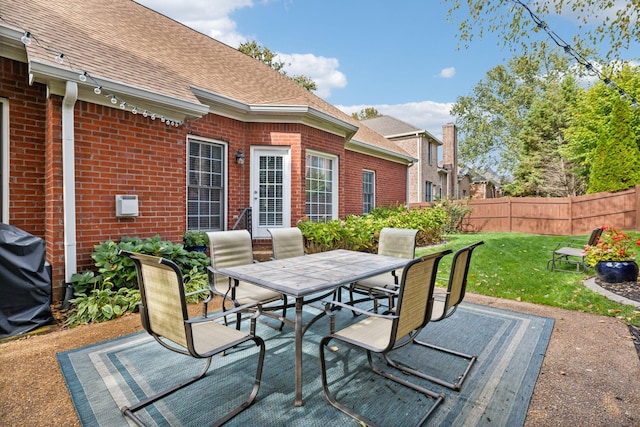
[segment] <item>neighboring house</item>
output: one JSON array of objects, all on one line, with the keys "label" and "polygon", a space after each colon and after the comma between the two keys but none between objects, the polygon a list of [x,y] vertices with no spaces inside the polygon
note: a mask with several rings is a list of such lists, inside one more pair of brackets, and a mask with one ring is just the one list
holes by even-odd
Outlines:
[{"label": "neighboring house", "polygon": [[468,170],[464,169],[458,173],[458,178],[457,180],[458,184],[457,191],[457,199],[466,199],[471,197],[472,181],[472,176]]},{"label": "neighboring house", "polygon": [[150,237],[155,235],[179,243],[185,229],[222,230],[232,228],[244,207],[253,212],[252,231],[256,244],[266,244],[267,227],[289,227],[304,217],[319,221],[367,211],[373,207],[407,203],[407,169],[417,160],[406,151],[259,61],[130,0],[0,0],[0,219],[46,240],[46,260],[52,265],[53,298],[59,301],[72,274],[94,265],[90,256],[96,243],[128,236]]},{"label": "neighboring house", "polygon": [[420,160],[409,168],[409,203],[431,202],[441,197],[441,179],[438,169],[438,148],[443,143],[426,131],[390,116],[382,116],[360,121],[399,146],[411,155]]},{"label": "neighboring house", "polygon": [[482,171],[474,170],[469,172],[472,180],[471,189],[471,199],[485,199],[502,197],[501,177],[491,171]]}]

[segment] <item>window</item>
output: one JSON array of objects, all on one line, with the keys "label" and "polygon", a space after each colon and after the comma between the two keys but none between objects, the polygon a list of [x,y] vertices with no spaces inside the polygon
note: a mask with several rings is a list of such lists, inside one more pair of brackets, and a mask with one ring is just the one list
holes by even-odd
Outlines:
[{"label": "window", "polygon": [[9,211],[8,207],[9,193],[9,146],[9,104],[7,99],[0,98],[0,222],[9,223]]},{"label": "window", "polygon": [[425,201],[429,202],[433,201],[432,187],[432,183],[430,181],[426,181],[425,184]]},{"label": "window", "polygon": [[306,214],[310,221],[319,222],[326,222],[337,217],[337,157],[308,151],[306,155],[305,181],[306,187]]},{"label": "window", "polygon": [[375,206],[375,172],[364,170],[363,173],[363,213],[368,214]]},{"label": "window", "polygon": [[189,149],[187,177],[188,181],[187,214],[187,230],[199,230],[218,231],[223,229],[224,207],[224,161],[225,145],[212,143],[203,141],[190,139],[188,145]]},{"label": "window", "polygon": [[283,203],[284,197],[284,158],[282,155],[276,156],[261,155],[258,160],[259,162],[259,205],[258,214],[259,226],[265,227],[272,226],[283,226],[283,215],[284,207]]},{"label": "window", "polygon": [[431,165],[432,163],[432,146],[431,141],[428,141],[427,144],[427,148],[428,164]]}]

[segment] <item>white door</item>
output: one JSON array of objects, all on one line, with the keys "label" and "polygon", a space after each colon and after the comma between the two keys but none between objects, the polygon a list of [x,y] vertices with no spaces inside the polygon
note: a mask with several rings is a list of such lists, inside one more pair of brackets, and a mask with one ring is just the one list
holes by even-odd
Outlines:
[{"label": "white door", "polygon": [[253,238],[269,238],[268,228],[289,227],[291,215],[291,184],[290,151],[289,147],[253,147],[251,157],[251,183]]}]

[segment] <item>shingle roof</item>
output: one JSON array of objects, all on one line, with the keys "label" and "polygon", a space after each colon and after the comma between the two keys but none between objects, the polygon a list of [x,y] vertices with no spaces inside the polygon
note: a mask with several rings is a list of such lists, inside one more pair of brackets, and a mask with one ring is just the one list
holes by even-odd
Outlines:
[{"label": "shingle roof", "polygon": [[410,135],[423,134],[442,146],[442,142],[437,139],[426,130],[418,128],[394,117],[386,115],[369,119],[363,120],[361,122],[375,131],[388,138]]},{"label": "shingle roof", "polygon": [[[99,80],[116,82],[153,92],[165,97],[195,104],[202,103],[190,88],[196,87],[214,94],[248,105],[281,106],[306,106],[355,127],[362,127],[359,122],[343,112],[264,64],[224,44],[130,0],[1,0],[0,26],[8,25],[31,32],[36,41],[27,48],[29,62],[38,61],[56,66],[54,51],[64,52],[66,62],[63,68],[86,71]],[[373,131],[360,129],[355,135],[355,139],[404,156],[409,156],[401,148]]]}]

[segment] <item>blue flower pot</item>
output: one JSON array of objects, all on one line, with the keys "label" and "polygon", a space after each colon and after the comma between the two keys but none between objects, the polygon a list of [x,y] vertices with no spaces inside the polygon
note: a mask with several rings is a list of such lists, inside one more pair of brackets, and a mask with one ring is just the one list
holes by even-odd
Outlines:
[{"label": "blue flower pot", "polygon": [[595,267],[596,275],[600,280],[608,283],[637,282],[639,270],[637,263],[634,261],[598,261]]}]

